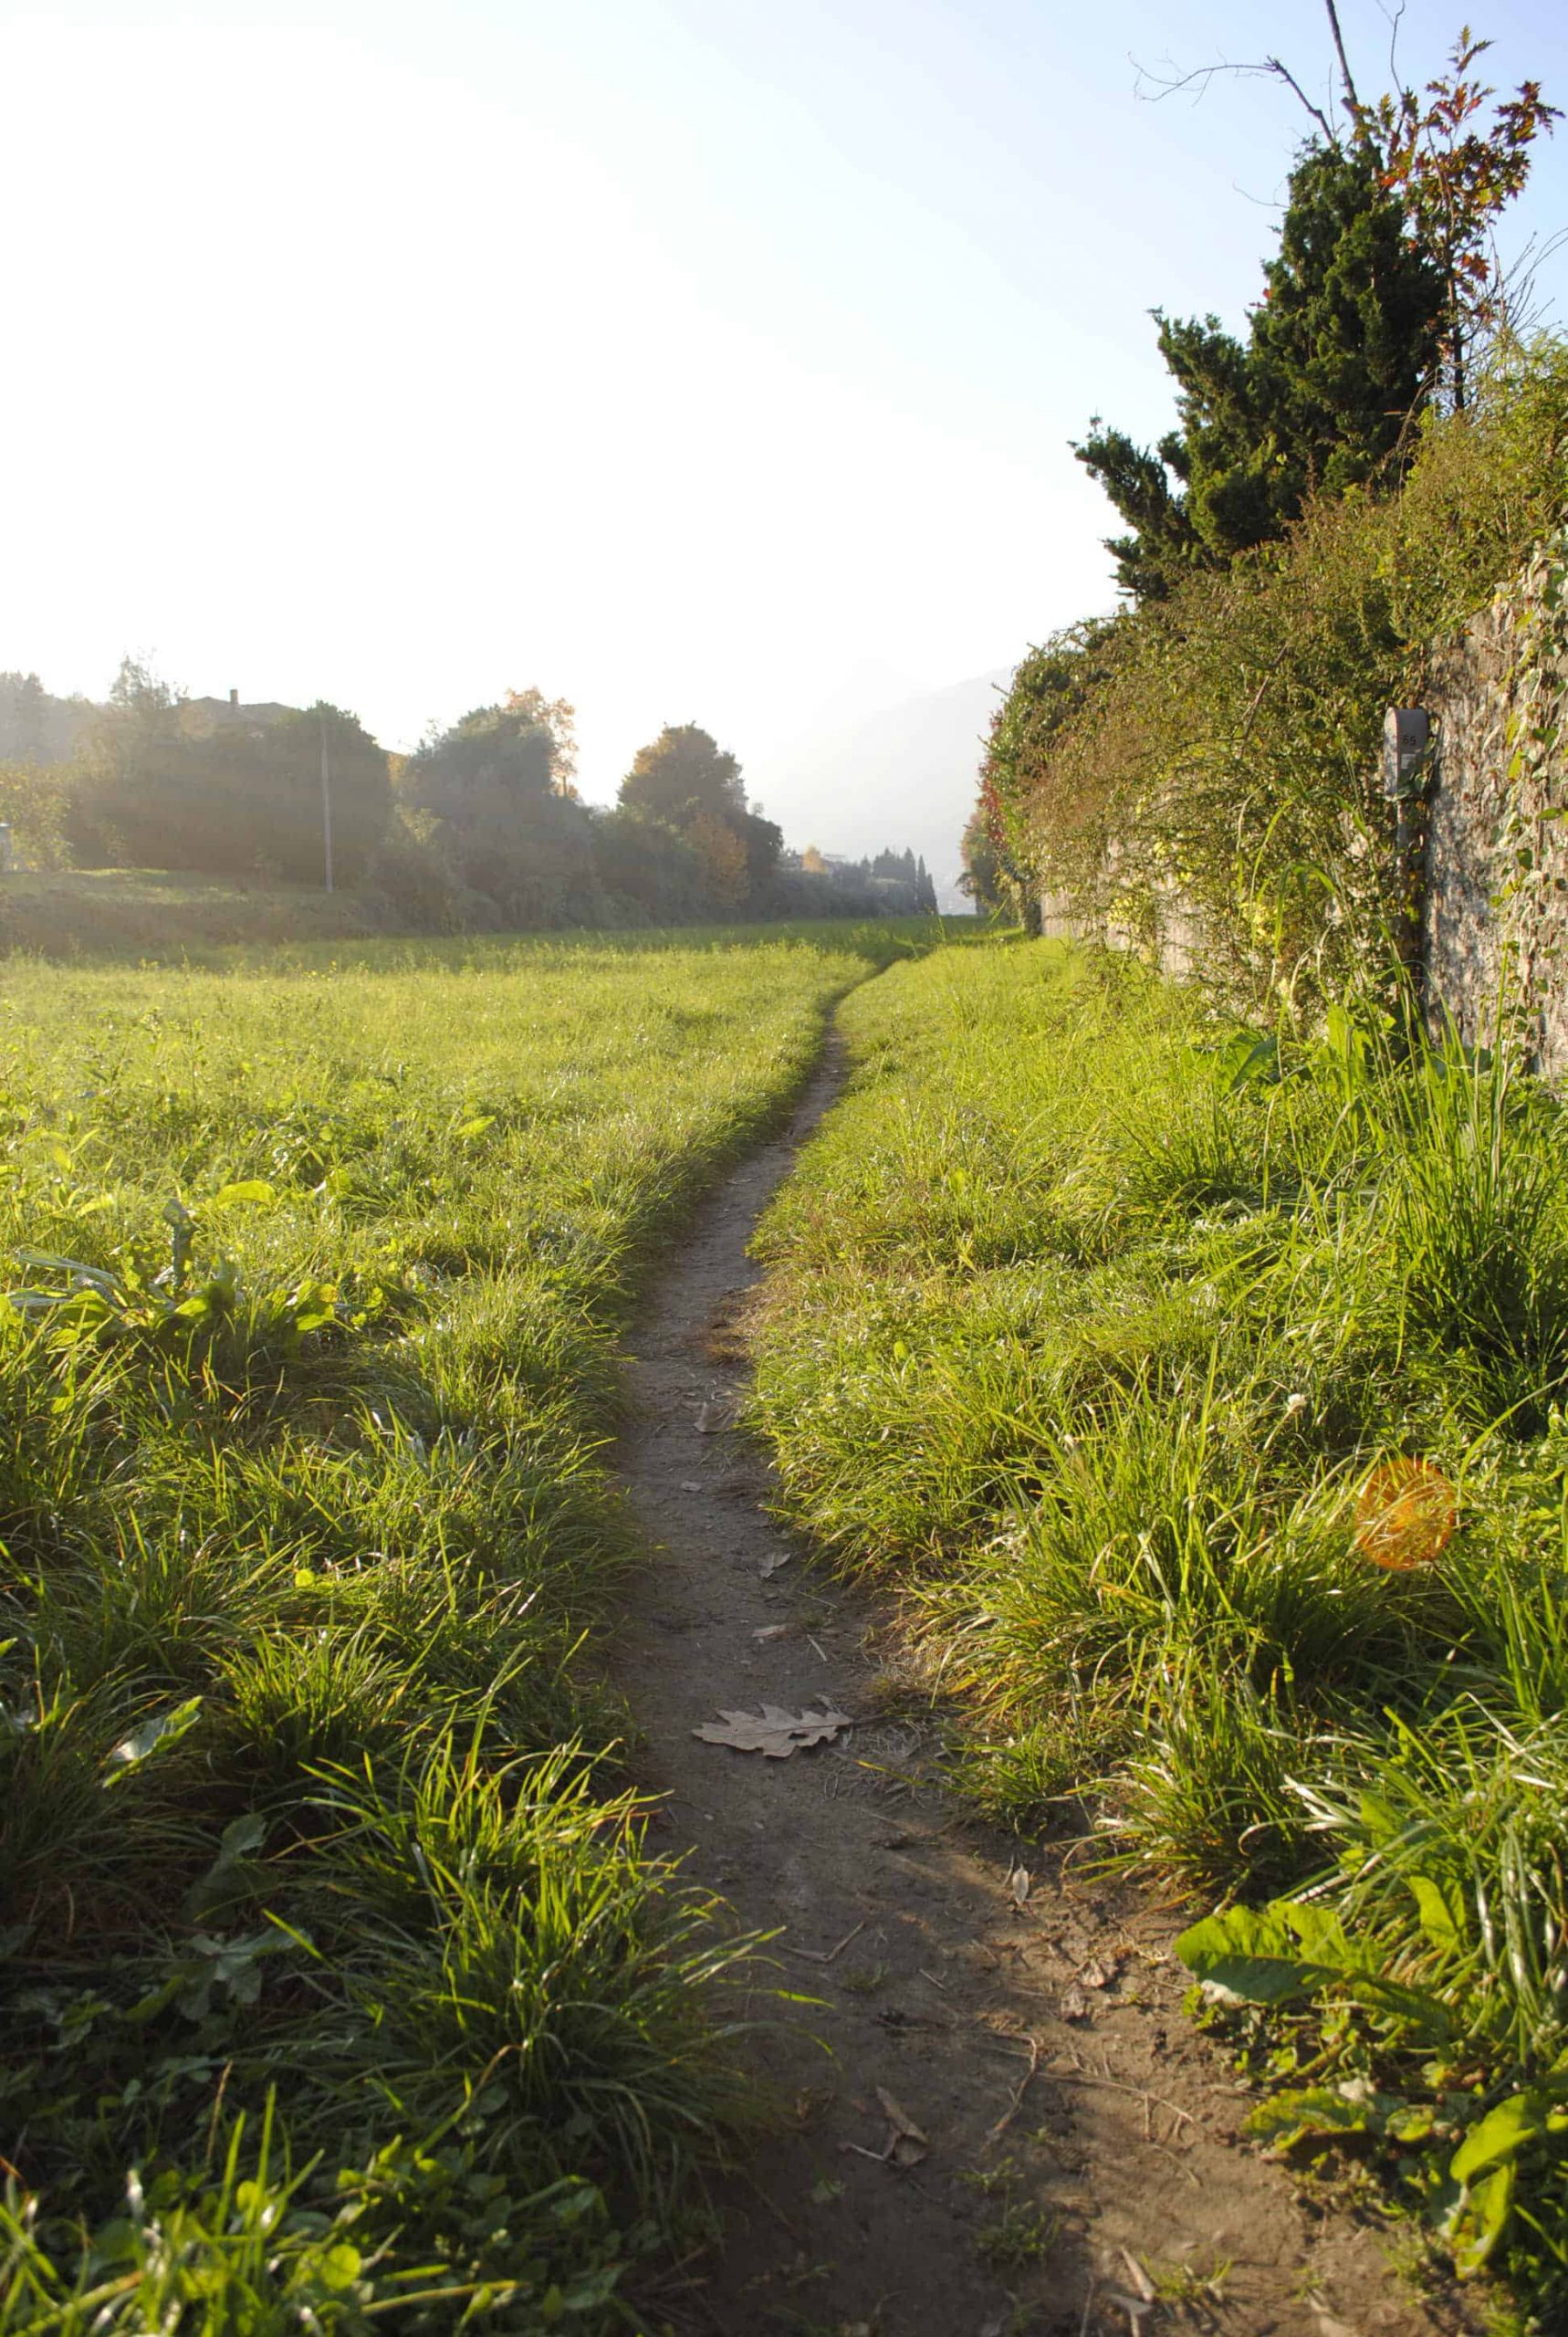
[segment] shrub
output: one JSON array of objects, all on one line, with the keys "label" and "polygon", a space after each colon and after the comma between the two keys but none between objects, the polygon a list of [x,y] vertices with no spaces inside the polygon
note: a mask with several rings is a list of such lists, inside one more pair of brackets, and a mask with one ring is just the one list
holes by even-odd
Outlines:
[{"label": "shrub", "polygon": [[1316,498],[1283,543],[1241,557],[1221,573],[1197,577],[1078,647],[1074,677],[1092,662],[1089,688],[1035,739],[1027,707],[1032,666],[1023,667],[999,728],[1020,741],[1010,777],[1035,882],[1072,895],[1083,915],[1154,944],[1177,907],[1195,909],[1205,939],[1205,970],[1239,1001],[1271,1001],[1300,989],[1330,994],[1360,979],[1370,957],[1387,961],[1389,811],[1379,791],[1380,737],[1386,707],[1420,700],[1427,659],[1440,640],[1474,613],[1560,518],[1568,494],[1568,343],[1548,339],[1502,351],[1465,411],[1427,418],[1415,461],[1397,494]]}]

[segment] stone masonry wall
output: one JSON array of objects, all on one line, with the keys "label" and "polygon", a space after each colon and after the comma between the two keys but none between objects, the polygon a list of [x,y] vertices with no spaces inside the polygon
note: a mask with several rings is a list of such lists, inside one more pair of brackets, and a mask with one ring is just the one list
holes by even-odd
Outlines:
[{"label": "stone masonry wall", "polygon": [[1538,1068],[1552,1078],[1568,1074],[1568,835],[1562,812],[1568,803],[1568,531],[1546,544],[1463,633],[1434,655],[1427,702],[1436,730],[1426,862],[1424,959],[1433,1017],[1451,1013],[1468,1043],[1485,1043],[1496,1015],[1500,979],[1507,969],[1505,996],[1521,1012]]}]

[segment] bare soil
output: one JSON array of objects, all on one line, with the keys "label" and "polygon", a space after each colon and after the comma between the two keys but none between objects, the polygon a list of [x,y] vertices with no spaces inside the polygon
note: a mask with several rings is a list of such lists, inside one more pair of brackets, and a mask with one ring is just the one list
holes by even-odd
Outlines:
[{"label": "bare soil", "polygon": [[[894,1617],[865,1587],[836,1580],[770,1518],[767,1460],[727,1421],[746,1373],[740,1326],[757,1273],[747,1253],[757,1218],[840,1083],[832,1045],[792,1118],[718,1189],[655,1288],[629,1366],[630,1418],[617,1462],[656,1555],[632,1590],[615,1671],[643,1732],[640,1781],[664,1797],[658,1840],[727,1899],[744,1929],[778,1934],[749,2003],[756,2080],[768,2122],[753,2163],[725,2187],[723,2245],[693,2269],[674,2311],[680,2328],[733,2337],[1077,2337],[1201,2327],[1239,2337],[1408,2337],[1469,2325],[1456,2305],[1418,2296],[1393,2270],[1372,2227],[1314,2203],[1238,2136],[1249,2097],[1179,2009],[1187,1979],[1169,1950],[1179,1919],[1141,1892],[1073,1876],[1071,1857],[988,1830],[941,1787],[929,1705],[901,1686]],[[698,1741],[692,1732],[723,1712],[835,1707],[857,1724],[834,1743],[778,1760]],[[816,2001],[779,2004],[780,1986]]]}]

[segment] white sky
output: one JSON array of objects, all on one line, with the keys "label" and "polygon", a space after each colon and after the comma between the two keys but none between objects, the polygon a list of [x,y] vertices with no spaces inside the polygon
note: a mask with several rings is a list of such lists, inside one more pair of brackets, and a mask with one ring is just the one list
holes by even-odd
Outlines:
[{"label": "white sky", "polygon": [[[608,797],[636,745],[667,720],[701,720],[740,755],[754,793],[789,827],[788,740],[820,724],[1011,662],[1031,638],[1111,599],[1101,538],[1113,518],[1066,446],[1096,412],[1153,435],[1169,414],[1147,309],[1240,314],[1254,291],[1301,116],[1266,84],[1221,81],[1203,103],[1140,104],[1128,56],[1192,64],[1276,47],[1321,89],[1328,56],[1318,0],[1084,5],[1071,0],[323,0],[314,6],[62,4],[0,12],[0,204],[7,223],[0,408],[8,467],[0,561],[0,667],[37,668],[50,688],[101,693],[128,647],[192,690],[350,705],[390,746],[528,683],[578,705],[585,792]],[[1485,13],[1500,86],[1531,74],[1568,104],[1568,14],[1542,0],[1511,0]],[[1568,134],[1548,151],[1512,240],[1568,223]],[[1456,26],[1433,0],[1411,0],[1401,39],[1407,69],[1434,70]],[[1375,0],[1344,0],[1367,82],[1383,87],[1387,29]]]}]

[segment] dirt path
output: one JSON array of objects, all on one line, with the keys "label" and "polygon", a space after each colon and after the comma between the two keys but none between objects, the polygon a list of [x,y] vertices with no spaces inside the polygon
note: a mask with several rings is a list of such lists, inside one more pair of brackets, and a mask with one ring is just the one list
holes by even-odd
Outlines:
[{"label": "dirt path", "polygon": [[[632,1413],[618,1463],[660,1555],[634,1588],[616,1668],[645,1734],[642,1780],[668,1797],[664,1843],[690,1850],[693,1874],[721,1890],[746,1927],[778,1931],[783,1983],[821,2001],[789,2011],[756,2042],[757,2080],[779,2103],[779,2128],[726,2199],[728,2237],[680,2305],[685,2326],[733,2337],[1015,2337],[1206,2327],[1242,2337],[1411,2337],[1457,2324],[1413,2300],[1368,2231],[1306,2210],[1282,2173],[1236,2141],[1245,2100],[1179,2010],[1186,1977],[1167,1952],[1172,1925],[1137,1895],[1064,1879],[1058,1860],[980,1829],[929,1778],[932,1738],[918,1701],[900,1701],[886,1616],[864,1592],[834,1582],[768,1520],[767,1464],[723,1420],[745,1373],[735,1326],[756,1275],[746,1251],[757,1217],[839,1084],[833,1047],[786,1130],[751,1157],[716,1194],[654,1292],[629,1365]],[[849,1742],[774,1761],[698,1742],[692,1730],[726,1709],[763,1703],[831,1703],[858,1721]],[[889,2101],[922,2133],[888,2163]],[[1148,2300],[1154,2285],[1191,2283],[1196,2303]],[[1034,1869],[1020,1904],[1019,1856]]]}]

